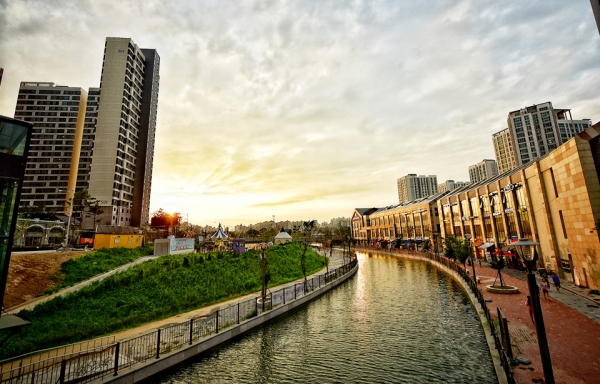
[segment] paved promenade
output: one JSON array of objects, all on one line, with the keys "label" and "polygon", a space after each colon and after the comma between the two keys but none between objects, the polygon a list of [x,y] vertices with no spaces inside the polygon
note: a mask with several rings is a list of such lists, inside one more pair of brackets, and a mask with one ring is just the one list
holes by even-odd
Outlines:
[{"label": "paved promenade", "polygon": [[[600,359],[598,353],[600,349],[600,305],[583,289],[578,288],[563,280],[563,287],[558,293],[552,285],[550,300],[545,300],[542,294],[541,303],[556,383],[600,383]],[[492,294],[486,291],[484,286],[492,284],[498,272],[486,266],[480,267],[476,262],[476,272],[480,280],[480,288],[486,299],[491,299],[487,306],[493,314],[497,314],[497,307],[501,307],[509,322],[509,328],[515,356],[522,356],[532,360],[532,365],[522,365],[512,368],[519,383],[543,383],[543,373],[535,329],[528,312],[525,299],[529,293],[524,273],[504,268],[503,275],[506,283],[518,287],[521,293],[513,295]]]}]

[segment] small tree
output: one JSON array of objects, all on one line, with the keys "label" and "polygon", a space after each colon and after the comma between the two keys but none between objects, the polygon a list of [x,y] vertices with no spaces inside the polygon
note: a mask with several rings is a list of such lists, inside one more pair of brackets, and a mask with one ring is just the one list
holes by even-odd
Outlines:
[{"label": "small tree", "polygon": [[316,220],[312,220],[310,221],[304,221],[303,224],[302,238],[303,250],[300,261],[301,263],[301,268],[303,273],[304,279],[304,287],[306,291],[307,280],[306,273],[306,253],[309,246],[312,240],[313,232],[316,226]]},{"label": "small tree", "polygon": [[31,220],[24,214],[19,211],[17,223],[15,229],[13,240],[13,246],[19,245],[24,247],[25,243],[24,238],[28,228],[31,224]]},{"label": "small tree", "polygon": [[470,255],[470,248],[468,240],[461,240],[457,238],[456,238],[454,254],[455,254],[457,260],[462,263],[464,268],[466,269],[466,262]]},{"label": "small tree", "polygon": [[456,259],[456,255],[455,252],[456,248],[456,244],[458,240],[454,235],[448,235],[447,237],[443,238],[444,251],[444,255],[448,258],[452,259]]},{"label": "small tree", "polygon": [[101,215],[104,211],[96,198],[91,198],[86,202],[87,208],[86,217],[92,217],[93,219],[93,228],[95,229],[96,225],[102,220],[100,219],[96,220],[97,216]]}]

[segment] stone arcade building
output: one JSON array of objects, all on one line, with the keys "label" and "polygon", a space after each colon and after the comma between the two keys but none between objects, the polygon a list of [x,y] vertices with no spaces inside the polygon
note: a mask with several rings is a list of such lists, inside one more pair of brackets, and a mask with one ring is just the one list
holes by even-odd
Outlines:
[{"label": "stone arcade building", "polygon": [[[404,239],[421,236],[428,238],[439,231],[442,237],[453,235],[462,238],[470,238],[475,249],[485,243],[493,243],[496,249],[505,248],[518,238],[526,237],[540,243],[538,249],[542,263],[579,286],[597,289],[600,285],[600,238],[596,225],[600,215],[600,124],[596,124],[542,157],[493,178],[426,199],[366,212],[355,210],[353,218],[353,238],[366,242],[378,239],[389,239],[402,231]],[[402,224],[403,216],[408,224]]]}]

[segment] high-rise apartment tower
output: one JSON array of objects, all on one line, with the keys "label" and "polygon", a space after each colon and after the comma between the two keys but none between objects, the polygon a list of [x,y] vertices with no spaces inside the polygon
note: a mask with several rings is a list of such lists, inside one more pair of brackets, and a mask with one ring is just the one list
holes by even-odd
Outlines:
[{"label": "high-rise apartment tower", "polygon": [[86,91],[78,87],[57,86],[51,82],[21,82],[15,112],[15,118],[33,123],[30,151],[28,155],[20,206],[41,206],[58,211],[64,209],[66,215],[71,208],[67,203],[77,187],[87,188],[87,170],[80,167],[80,159],[88,164],[91,153],[92,132],[87,136],[84,126],[88,96]]},{"label": "high-rise apartment tower", "polygon": [[469,173],[470,181],[472,184],[480,182],[488,179],[498,175],[498,167],[496,161],[491,159],[484,159],[483,161],[469,167]]},{"label": "high-rise apartment tower", "polygon": [[450,191],[463,187],[470,184],[469,182],[456,181],[452,180],[447,180],[443,183],[438,184],[438,193]]},{"label": "high-rise apartment tower", "polygon": [[591,119],[573,120],[569,109],[554,109],[551,102],[547,102],[510,112],[508,116],[508,128],[493,135],[494,148],[499,172],[503,173],[523,164],[531,162],[535,159],[545,155],[592,125]]},{"label": "high-rise apartment tower", "polygon": [[437,176],[433,175],[425,176],[423,175],[410,174],[402,177],[397,180],[399,202],[401,203],[432,195],[438,193]]},{"label": "high-rise apartment tower", "polygon": [[103,207],[103,223],[124,226],[138,226],[149,221],[149,205],[151,185],[159,83],[160,58],[154,49],[140,49],[130,38],[106,38],[96,128],[94,149],[89,184],[89,194],[96,198]]}]

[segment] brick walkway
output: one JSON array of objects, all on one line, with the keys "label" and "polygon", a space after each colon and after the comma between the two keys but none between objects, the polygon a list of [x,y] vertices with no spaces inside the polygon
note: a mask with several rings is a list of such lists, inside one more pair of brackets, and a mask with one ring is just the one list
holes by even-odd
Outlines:
[{"label": "brick walkway", "polygon": [[[553,289],[550,295],[555,297],[547,301],[541,296],[541,303],[556,383],[600,383],[600,324],[555,298],[560,295],[572,295],[568,292],[557,292]],[[498,272],[488,267],[476,265],[476,272],[481,281],[480,287],[486,299],[492,299],[488,306],[493,315],[496,315],[496,308],[501,307],[505,316],[509,321],[509,327],[514,355],[526,357],[532,361],[532,365],[521,365],[513,367],[518,383],[543,383],[543,373],[535,329],[525,304],[528,293],[527,283],[503,272],[503,278],[507,284],[518,287],[521,293],[513,295],[505,295],[489,293],[485,290],[485,286],[492,284]]]}]

